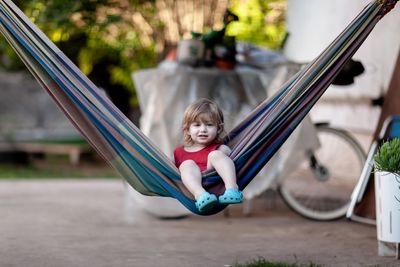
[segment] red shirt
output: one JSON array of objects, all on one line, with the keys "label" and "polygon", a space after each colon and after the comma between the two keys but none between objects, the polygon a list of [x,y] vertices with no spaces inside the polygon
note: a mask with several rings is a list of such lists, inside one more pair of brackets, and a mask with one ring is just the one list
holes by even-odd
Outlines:
[{"label": "red shirt", "polygon": [[207,169],[207,165],[208,155],[209,153],[218,149],[221,145],[221,144],[214,143],[210,145],[201,149],[201,150],[194,152],[187,152],[182,145],[174,150],[174,156],[175,164],[179,169],[179,167],[182,163],[183,162],[187,160],[193,160],[199,167],[201,172]]}]

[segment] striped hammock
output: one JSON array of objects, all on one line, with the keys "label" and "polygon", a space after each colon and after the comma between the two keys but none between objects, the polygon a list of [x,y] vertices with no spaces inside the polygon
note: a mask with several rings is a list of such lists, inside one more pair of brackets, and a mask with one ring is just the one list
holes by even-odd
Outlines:
[{"label": "striped hammock", "polygon": [[[214,214],[226,207],[220,204],[201,214],[195,207],[195,200],[182,183],[179,172],[170,158],[163,153],[97,89],[95,85],[13,4],[11,0],[0,0],[0,30],[37,80],[96,151],[120,173],[134,189],[143,194],[172,197],[178,200],[193,213],[204,215]],[[227,135],[225,142],[232,150],[231,156],[235,163],[239,188],[243,189],[276,152],[325,91],[335,76],[356,51],[372,30],[377,22],[390,10],[395,6],[396,0],[376,0],[367,5],[364,9],[330,45],[314,60],[305,67],[289,81],[272,97],[261,104],[239,125]],[[203,175],[204,186],[209,191],[217,195],[225,191],[222,181],[215,171],[206,171]]]}]

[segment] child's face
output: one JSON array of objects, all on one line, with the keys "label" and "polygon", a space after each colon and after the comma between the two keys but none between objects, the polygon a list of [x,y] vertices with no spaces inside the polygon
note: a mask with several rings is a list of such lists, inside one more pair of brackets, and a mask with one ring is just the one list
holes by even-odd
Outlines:
[{"label": "child's face", "polygon": [[205,146],[206,146],[211,143],[216,139],[218,132],[218,128],[216,124],[209,120],[204,120],[206,121],[198,121],[192,122],[189,126],[188,133],[190,136],[194,144]]}]

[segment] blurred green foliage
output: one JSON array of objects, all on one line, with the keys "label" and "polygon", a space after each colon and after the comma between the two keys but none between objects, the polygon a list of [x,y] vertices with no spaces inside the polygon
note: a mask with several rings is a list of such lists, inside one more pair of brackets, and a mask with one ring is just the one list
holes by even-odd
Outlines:
[{"label": "blurred green foliage", "polygon": [[231,23],[228,27],[227,34],[232,36],[236,36],[236,40],[244,41],[250,43],[274,49],[280,49],[285,38],[286,32],[285,14],[286,8],[286,0],[245,0],[247,1],[239,0],[231,0],[230,10],[239,16],[239,21]]},{"label": "blurred green foliage", "polygon": [[[14,2],[89,78],[98,86],[104,88],[111,98],[124,113],[128,113],[131,105],[137,104],[133,83],[130,76],[132,72],[141,68],[148,68],[156,65],[158,59],[155,50],[155,44],[151,42],[144,43],[139,34],[134,27],[125,17],[129,15],[127,6],[131,9],[139,10],[150,17],[155,11],[155,7],[147,4],[141,4],[142,1],[129,1],[91,0],[70,1],[66,0],[24,0]],[[23,65],[9,46],[4,38],[1,38],[0,53],[6,55],[0,63],[5,68],[9,70],[23,69]]]},{"label": "blurred green foliage", "polygon": [[[170,3],[164,0],[82,0],[78,1],[60,0],[14,0],[15,4],[98,86],[105,89],[111,98],[124,113],[128,113],[132,105],[137,105],[136,95],[131,77],[131,73],[136,70],[156,66],[168,51],[171,46],[177,44],[166,38],[168,27],[172,27],[171,18],[168,22],[162,19],[160,4]],[[237,39],[272,48],[278,48],[283,38],[285,31],[284,24],[285,0],[232,0],[230,9],[240,17],[240,21],[233,23],[227,31],[228,35],[236,35]],[[9,70],[18,70],[24,68],[21,62],[6,42],[4,38],[0,38],[0,65]],[[178,2],[174,0],[169,6],[176,8]],[[182,38],[184,33],[180,32],[178,38]],[[210,29],[205,24],[203,29]]]}]

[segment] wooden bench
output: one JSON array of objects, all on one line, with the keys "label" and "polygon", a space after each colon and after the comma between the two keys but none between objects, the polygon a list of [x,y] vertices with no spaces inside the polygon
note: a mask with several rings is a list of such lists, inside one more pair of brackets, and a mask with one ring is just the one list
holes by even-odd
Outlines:
[{"label": "wooden bench", "polygon": [[73,165],[78,165],[79,163],[81,154],[90,151],[89,145],[82,143],[73,144],[69,143],[64,144],[62,143],[36,143],[26,142],[10,143],[0,142],[0,151],[10,151],[32,153],[57,154],[69,154],[70,163]]}]

